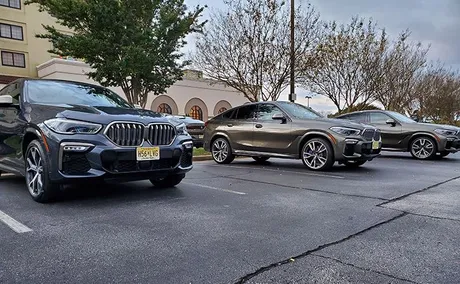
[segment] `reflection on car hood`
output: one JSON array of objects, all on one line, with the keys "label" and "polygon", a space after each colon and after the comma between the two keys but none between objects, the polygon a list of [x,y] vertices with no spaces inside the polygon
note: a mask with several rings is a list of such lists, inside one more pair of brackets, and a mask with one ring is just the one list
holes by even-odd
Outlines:
[{"label": "reflection on car hood", "polygon": [[423,123],[422,123],[416,123],[421,126],[426,126],[426,128],[431,130],[438,129],[458,130],[460,130],[460,128],[455,126],[442,124]]},{"label": "reflection on car hood", "polygon": [[29,104],[26,108],[30,114],[30,120],[37,124],[46,120],[57,117],[84,121],[97,123],[106,125],[115,121],[122,121],[139,122],[144,124],[148,124],[154,122],[159,122],[170,123],[174,125],[180,124],[181,123],[170,118],[149,110],[130,108],[108,107],[95,107],[79,105],[55,105],[33,104]]},{"label": "reflection on car hood", "polygon": [[373,126],[364,124],[347,120],[330,118],[318,118],[314,120],[326,123],[331,124],[331,127],[336,126],[349,127],[351,128],[362,129],[368,128],[373,129],[377,129]]}]

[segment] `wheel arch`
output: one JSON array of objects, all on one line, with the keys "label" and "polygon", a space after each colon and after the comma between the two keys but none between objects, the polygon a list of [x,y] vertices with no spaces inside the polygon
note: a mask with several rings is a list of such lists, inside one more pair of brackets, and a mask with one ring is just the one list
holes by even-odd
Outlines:
[{"label": "wheel arch", "polygon": [[[303,147],[308,140],[315,138],[320,138],[324,139],[329,142],[332,149],[334,150],[334,145],[337,144],[333,142],[329,134],[321,131],[312,131],[305,133],[300,140],[298,146],[298,157],[301,158],[302,158],[302,154],[301,152]],[[336,154],[334,153],[333,153],[334,155]]]},{"label": "wheel arch", "polygon": [[32,127],[28,127],[26,130],[22,140],[21,150],[22,152],[22,156],[24,157],[27,150],[28,145],[34,140],[38,140],[38,141],[42,142],[42,138],[41,137],[42,135],[39,130],[36,129]]},{"label": "wheel arch", "polygon": [[409,138],[407,146],[407,151],[411,152],[411,145],[413,141],[417,138],[426,136],[433,139],[436,143],[436,147],[437,147],[436,151],[438,151],[440,148],[440,144],[439,138],[435,135],[428,132],[418,132],[416,133],[415,133]]},{"label": "wheel arch", "polygon": [[220,138],[224,138],[229,142],[233,152],[233,146],[229,137],[228,134],[227,134],[223,132],[216,132],[212,137],[209,145],[210,149],[212,149],[212,145],[216,139]]}]

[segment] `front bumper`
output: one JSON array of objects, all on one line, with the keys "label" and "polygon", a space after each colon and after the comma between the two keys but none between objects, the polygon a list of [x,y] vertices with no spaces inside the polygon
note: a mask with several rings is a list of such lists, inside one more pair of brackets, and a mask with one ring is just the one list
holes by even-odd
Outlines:
[{"label": "front bumper", "polygon": [[341,144],[342,153],[338,160],[359,160],[370,161],[379,156],[381,151],[382,144],[381,141],[367,141],[356,139],[345,139]]},{"label": "front bumper", "polygon": [[200,148],[203,147],[204,144],[203,135],[195,135],[191,134],[192,139],[194,147]]},{"label": "front bumper", "polygon": [[447,152],[454,153],[460,151],[460,139],[452,137],[447,137],[443,139],[442,138],[438,151],[443,152]]},{"label": "front bumper", "polygon": [[[188,172],[192,169],[193,147],[193,143],[190,136],[178,136],[172,144],[168,146],[160,146],[160,159],[152,161],[137,161],[136,152],[136,147],[119,147],[115,145],[102,135],[60,135],[47,130],[45,133],[50,150],[49,155],[49,160],[51,164],[49,175],[51,181],[59,183],[67,183],[90,182],[96,179],[105,180],[112,180],[131,181],[148,179],[153,178],[161,178],[173,174],[180,174]],[[141,147],[152,147],[147,141]]]}]

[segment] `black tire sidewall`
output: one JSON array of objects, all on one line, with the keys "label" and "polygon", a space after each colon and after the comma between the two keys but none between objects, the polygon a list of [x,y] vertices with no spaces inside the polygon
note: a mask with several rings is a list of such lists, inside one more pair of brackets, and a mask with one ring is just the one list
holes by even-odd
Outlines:
[{"label": "black tire sidewall", "polygon": [[[410,146],[410,152],[413,157],[419,160],[430,160],[435,158],[437,153],[437,145],[436,141],[432,138],[428,136],[419,136],[411,141]],[[429,140],[433,145],[433,152],[428,157],[424,158],[418,158],[414,153],[413,149],[413,145],[417,140],[421,139],[421,138]]]},{"label": "black tire sidewall", "polygon": [[[312,138],[305,142],[303,146],[302,145],[301,157],[302,161],[306,167],[310,170],[315,171],[325,171],[331,169],[335,161],[334,158],[334,152],[332,147],[329,141],[323,138]],[[321,143],[324,144],[326,148],[328,153],[326,162],[321,168],[315,169],[310,168],[307,164],[304,159],[304,154],[306,146],[312,141],[316,141]]]},{"label": "black tire sidewall", "polygon": [[[32,199],[37,202],[44,203],[51,201],[55,197],[57,188],[57,184],[52,184],[49,178],[49,161],[48,156],[45,152],[41,143],[37,140],[33,140],[28,146],[25,154],[24,161],[24,165],[27,176],[27,157],[29,153],[32,148],[36,148],[38,151],[42,160],[43,166],[43,174],[42,178],[43,188],[42,192],[38,196],[34,196],[29,193]],[[27,183],[27,177],[26,179],[26,186],[28,191],[29,191]]]},{"label": "black tire sidewall", "polygon": [[[235,157],[232,152],[232,149],[229,142],[226,138],[221,138],[221,137],[214,140],[213,141],[211,145],[211,155],[214,161],[219,164],[227,164],[231,163],[234,159]],[[222,141],[226,143],[227,144],[228,152],[227,156],[224,160],[220,162],[216,160],[213,154],[214,146],[217,141]]]}]

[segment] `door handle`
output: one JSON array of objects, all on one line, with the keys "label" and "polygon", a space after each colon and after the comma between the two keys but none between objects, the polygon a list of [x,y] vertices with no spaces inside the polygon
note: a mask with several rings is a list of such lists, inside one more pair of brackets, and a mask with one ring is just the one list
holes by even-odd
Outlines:
[{"label": "door handle", "polygon": [[226,125],[229,127],[233,127],[233,124],[230,123]]},{"label": "door handle", "polygon": [[261,124],[256,124],[255,127],[257,128],[261,128],[264,126]]}]

